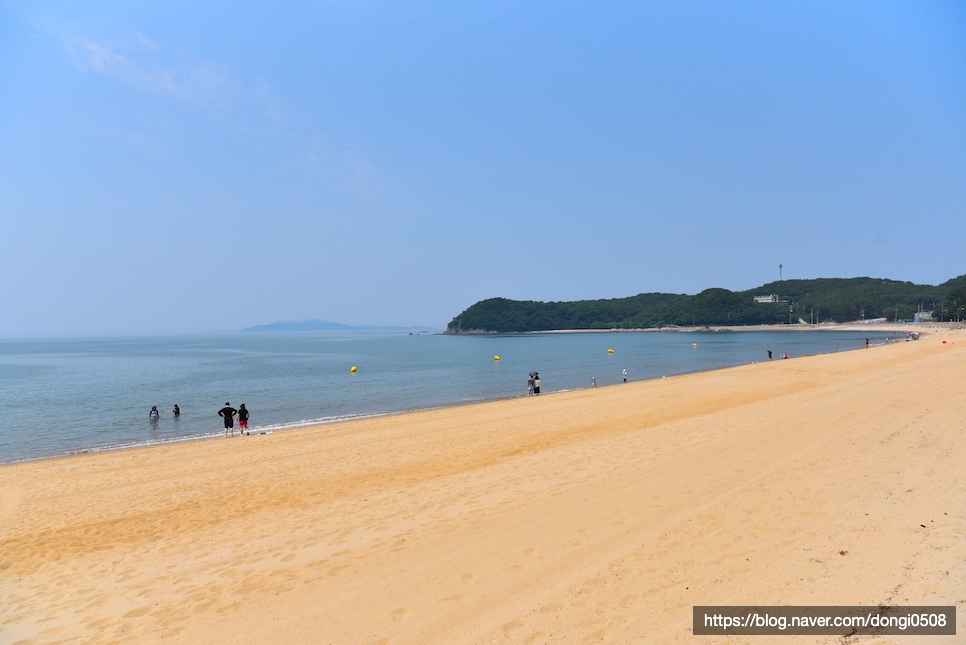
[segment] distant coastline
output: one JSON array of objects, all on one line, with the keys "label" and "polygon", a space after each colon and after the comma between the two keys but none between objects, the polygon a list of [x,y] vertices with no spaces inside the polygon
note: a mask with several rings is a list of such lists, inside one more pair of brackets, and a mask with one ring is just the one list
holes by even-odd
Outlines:
[{"label": "distant coastline", "polygon": [[312,319],[303,321],[281,321],[263,325],[254,326],[240,330],[242,332],[332,332],[367,331],[430,333],[437,330],[432,327],[375,326],[371,325],[350,325],[319,319]]}]

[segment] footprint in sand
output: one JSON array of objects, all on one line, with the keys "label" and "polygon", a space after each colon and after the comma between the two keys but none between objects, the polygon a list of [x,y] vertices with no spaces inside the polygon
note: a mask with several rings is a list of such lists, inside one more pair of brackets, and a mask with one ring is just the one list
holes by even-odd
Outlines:
[{"label": "footprint in sand", "polygon": [[506,638],[511,638],[519,628],[523,626],[523,622],[516,620],[503,624],[502,629],[504,634]]},{"label": "footprint in sand", "polygon": [[401,622],[406,620],[410,612],[409,608],[399,608],[392,611],[391,615],[394,622]]},{"label": "footprint in sand", "polygon": [[474,583],[476,578],[475,573],[470,572],[462,575],[461,578],[464,583]]}]

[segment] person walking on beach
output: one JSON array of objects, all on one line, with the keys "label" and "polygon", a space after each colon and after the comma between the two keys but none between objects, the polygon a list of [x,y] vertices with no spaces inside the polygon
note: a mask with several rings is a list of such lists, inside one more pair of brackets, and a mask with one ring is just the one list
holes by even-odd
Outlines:
[{"label": "person walking on beach", "polygon": [[627,371],[628,370],[624,369],[622,371],[623,382],[626,383],[627,381]]},{"label": "person walking on beach", "polygon": [[870,346],[870,341],[867,337],[865,340],[865,344],[866,348],[869,348]]},{"label": "person walking on beach", "polygon": [[149,414],[149,419],[153,421],[154,421],[158,420],[160,415],[157,406],[152,406],[150,411]]},{"label": "person walking on beach", "polygon": [[251,434],[247,431],[248,422],[250,415],[249,411],[246,407],[245,404],[241,404],[237,412],[238,420],[239,420],[240,434],[245,435]]},{"label": "person walking on beach", "polygon": [[234,417],[237,412],[237,410],[231,407],[229,402],[226,402],[225,406],[217,414],[222,417],[224,422],[225,433],[225,437],[229,437],[229,433],[233,438]]},{"label": "person walking on beach", "polygon": [[175,404],[172,411],[173,415],[176,417],[180,416],[180,408],[178,404]]},{"label": "person walking on beach", "polygon": [[528,396],[533,396],[534,394],[534,377],[530,376],[527,381],[528,389]]},{"label": "person walking on beach", "polygon": [[597,386],[596,380],[595,377],[592,377],[592,388],[596,388]]},{"label": "person walking on beach", "polygon": [[537,396],[540,394],[541,381],[538,374],[536,374],[534,378],[534,395]]},{"label": "person walking on beach", "polygon": [[767,350],[768,360],[771,361],[772,359],[772,350]]}]

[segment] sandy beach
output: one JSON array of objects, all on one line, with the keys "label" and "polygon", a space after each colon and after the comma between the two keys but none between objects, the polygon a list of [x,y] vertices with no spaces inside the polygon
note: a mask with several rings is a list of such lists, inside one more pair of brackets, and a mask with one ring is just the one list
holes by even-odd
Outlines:
[{"label": "sandy beach", "polygon": [[503,643],[770,643],[776,638],[692,636],[692,605],[959,605],[959,636],[840,637],[782,636],[787,643],[963,643],[966,596],[966,331],[941,331],[924,339],[837,354],[775,361],[660,380],[369,419],[242,438],[220,439],[0,466],[0,643],[248,643],[373,645]]}]

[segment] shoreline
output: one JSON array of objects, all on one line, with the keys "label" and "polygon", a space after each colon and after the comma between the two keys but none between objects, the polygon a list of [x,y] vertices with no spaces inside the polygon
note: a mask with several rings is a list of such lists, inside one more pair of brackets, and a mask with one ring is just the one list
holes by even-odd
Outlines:
[{"label": "shoreline", "polygon": [[[527,398],[526,393],[497,397],[455,401],[432,406],[374,411],[342,416],[295,420],[251,427],[252,436],[270,434],[300,429],[337,425],[361,419],[376,418],[467,406],[476,404]],[[81,448],[49,454],[0,461],[0,469],[10,465],[76,457],[93,454],[145,449],[172,444],[216,440],[223,437],[222,429],[188,435]],[[791,330],[782,325],[774,326],[757,326],[678,328],[672,329],[556,330],[537,332],[522,332],[529,334],[628,333],[645,332],[652,333],[662,331],[697,332],[757,331]],[[710,373],[735,367],[726,365],[712,369],[677,373],[629,381],[634,383],[660,380],[695,374]],[[794,331],[866,331],[862,326],[856,329],[839,326],[817,326],[813,329],[805,329],[797,325]],[[903,325],[876,324],[877,331],[905,333],[910,330]],[[593,389],[589,386],[545,391],[543,396],[555,394]],[[914,331],[919,331],[925,337],[947,327],[926,329],[917,326]],[[854,350],[847,350],[791,357],[819,356]],[[880,346],[886,343],[872,343],[872,346]],[[600,388],[613,386],[603,384]],[[755,364],[760,361],[754,361],[746,364]]]},{"label": "shoreline", "polygon": [[[569,329],[563,330],[549,330],[518,332],[502,332],[480,331],[454,332],[448,335],[497,335],[615,333],[734,332],[777,331],[879,331],[904,333],[913,331],[922,332],[934,332],[942,330],[954,330],[966,327],[965,322],[951,322],[885,323],[877,322],[861,323],[851,322],[849,323],[819,324],[804,324],[722,325],[705,325],[650,328]],[[442,332],[438,335],[447,335],[447,332]]]},{"label": "shoreline", "polygon": [[[223,442],[191,442],[9,465],[0,473],[0,641],[42,644],[215,643],[408,643],[458,645],[482,642],[716,643],[720,638],[691,635],[691,609],[698,605],[952,605],[963,597],[966,575],[966,439],[958,384],[966,377],[966,332],[959,330],[865,352],[849,351],[753,364],[668,378],[379,417]],[[901,641],[918,645],[956,642],[956,637],[906,636]],[[795,643],[836,644],[842,637],[798,637]],[[749,643],[772,642],[772,637],[746,637]]]}]

